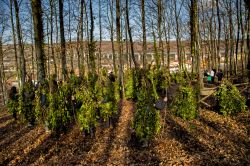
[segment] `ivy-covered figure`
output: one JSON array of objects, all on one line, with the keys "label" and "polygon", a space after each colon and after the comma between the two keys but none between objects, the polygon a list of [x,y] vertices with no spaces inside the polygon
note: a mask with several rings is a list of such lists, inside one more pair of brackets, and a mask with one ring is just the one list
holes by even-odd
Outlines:
[{"label": "ivy-covered figure", "polygon": [[140,90],[137,94],[137,98],[135,116],[133,122],[133,127],[135,131],[136,136],[143,145],[144,146],[148,146],[148,141],[152,139],[154,136],[160,132],[161,125],[160,120],[160,113],[159,111],[155,109],[154,104],[157,100],[158,99],[156,94],[155,93],[155,88],[153,84],[147,74],[149,73],[145,72],[142,77],[140,81],[142,86],[141,86]]},{"label": "ivy-covered figure", "polygon": [[33,126],[35,122],[35,113],[34,106],[35,92],[35,88],[31,78],[30,76],[29,79],[24,84],[22,89],[21,90],[20,95],[21,95],[19,99],[19,106],[21,114],[23,115],[25,119],[28,123],[29,126]]},{"label": "ivy-covered figure", "polygon": [[18,99],[18,95],[17,88],[14,86],[12,86],[10,90],[8,95],[9,97],[8,103],[7,104],[9,112],[10,112],[15,120],[17,120],[17,115]]},{"label": "ivy-covered figure", "polygon": [[37,85],[35,95],[35,110],[37,119],[43,124],[45,125],[45,130],[48,131],[48,123],[47,119],[49,108],[48,109],[49,104],[48,100],[49,90],[48,82],[46,81],[40,84],[39,82]]}]

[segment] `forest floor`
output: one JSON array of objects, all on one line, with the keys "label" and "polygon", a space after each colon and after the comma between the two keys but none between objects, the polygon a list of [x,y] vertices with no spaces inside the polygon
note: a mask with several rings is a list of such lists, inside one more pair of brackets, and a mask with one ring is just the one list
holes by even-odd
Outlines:
[{"label": "forest floor", "polygon": [[223,116],[209,110],[200,110],[197,120],[186,121],[174,116],[168,110],[161,115],[166,118],[162,120],[163,125],[161,133],[151,142],[148,147],[138,147],[131,140],[131,121],[133,118],[134,110],[131,102],[124,101],[117,122],[109,128],[101,126],[97,127],[96,133],[94,137],[86,136],[80,131],[78,126],[74,125],[65,133],[60,135],[60,137],[56,137],[50,132],[45,132],[44,127],[40,125],[30,127],[17,121],[13,120],[6,110],[0,111],[0,165],[196,165],[250,165],[250,112],[243,113],[233,118]]}]

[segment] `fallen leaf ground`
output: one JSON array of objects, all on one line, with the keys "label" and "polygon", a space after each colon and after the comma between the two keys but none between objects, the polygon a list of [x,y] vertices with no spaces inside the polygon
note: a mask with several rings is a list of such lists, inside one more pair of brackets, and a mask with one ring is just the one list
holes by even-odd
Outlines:
[{"label": "fallen leaf ground", "polygon": [[132,102],[125,101],[122,104],[119,116],[113,126],[108,127],[104,125],[98,126],[94,137],[86,136],[80,131],[78,125],[72,125],[70,129],[59,137],[55,137],[52,133],[46,133],[42,125],[37,125],[34,127],[30,127],[17,121],[13,120],[6,110],[0,111],[0,165],[165,165],[250,165],[250,111],[233,118],[225,117],[209,110],[200,110],[198,119],[190,121],[185,121],[172,115],[168,110],[162,112],[163,124],[161,133],[155,139],[151,141],[148,147],[144,148],[136,146],[131,140],[132,129],[131,128],[131,122],[134,112]]}]

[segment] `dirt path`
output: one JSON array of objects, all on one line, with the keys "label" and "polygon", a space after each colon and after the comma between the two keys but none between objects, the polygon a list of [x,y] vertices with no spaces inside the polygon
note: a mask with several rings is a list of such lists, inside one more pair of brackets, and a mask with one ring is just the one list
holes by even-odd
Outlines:
[{"label": "dirt path", "polygon": [[133,110],[132,103],[127,101],[122,103],[122,108],[120,112],[119,111],[119,116],[118,120],[114,125],[109,128],[104,128],[102,127],[98,129],[94,143],[91,149],[86,157],[86,160],[81,163],[87,165],[91,163],[92,164],[97,165],[95,164],[102,165],[126,165],[126,162],[129,151],[127,145],[128,142],[130,138],[131,132],[131,121],[133,117]]},{"label": "dirt path", "polygon": [[125,165],[129,163],[128,157],[129,155],[129,150],[128,146],[127,146],[130,139],[131,133],[132,132],[131,125],[132,120],[134,111],[133,110],[131,102],[125,102],[121,111],[121,114],[116,128],[114,132],[115,133],[116,133],[114,138],[113,141],[111,148],[110,147],[109,157],[107,161],[107,165]]}]

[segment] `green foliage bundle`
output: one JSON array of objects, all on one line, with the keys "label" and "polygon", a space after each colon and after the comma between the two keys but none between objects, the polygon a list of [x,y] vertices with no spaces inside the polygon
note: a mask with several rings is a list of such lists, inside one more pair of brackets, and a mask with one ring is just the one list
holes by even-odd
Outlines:
[{"label": "green foliage bundle", "polygon": [[[48,100],[49,96],[49,91],[47,83],[44,84],[39,86],[35,93],[35,111],[36,117],[38,120],[39,121],[44,124],[47,119],[48,114],[49,110],[48,106],[49,106]],[[42,101],[43,99],[44,100],[43,102],[45,103],[42,103]]]},{"label": "green foliage bundle", "polygon": [[19,91],[18,100],[18,113],[21,114],[23,113],[24,107],[24,89],[21,87]]},{"label": "green foliage bundle", "polygon": [[9,113],[13,114],[16,113],[17,113],[18,103],[18,101],[10,100],[10,98],[7,102],[7,106]]},{"label": "green foliage bundle", "polygon": [[91,128],[96,126],[98,117],[96,113],[97,113],[98,105],[94,95],[90,89],[84,86],[82,86],[76,93],[76,97],[77,101],[81,101],[82,103],[82,105],[78,111],[77,109],[77,116],[78,122],[80,125],[80,129],[83,130],[90,132]]},{"label": "green foliage bundle", "polygon": [[126,99],[131,99],[135,100],[136,98],[136,92],[138,91],[139,87],[139,75],[140,73],[135,70],[130,70],[128,73],[127,80],[125,86],[125,93]]},{"label": "green foliage bundle", "polygon": [[183,72],[178,72],[176,73],[172,73],[171,76],[171,82],[172,82],[183,85],[184,84],[186,83],[185,77],[185,73]]},{"label": "green foliage bundle", "polygon": [[32,124],[32,126],[35,121],[35,115],[33,101],[34,103],[34,95],[35,97],[34,87],[33,83],[30,81],[24,83],[23,87],[20,88],[18,100],[18,110],[19,114],[21,114],[25,121],[26,121]]},{"label": "green foliage bundle", "polygon": [[215,97],[218,103],[219,110],[217,110],[225,116],[230,115],[237,115],[239,112],[244,111],[245,111],[246,107],[245,102],[246,104],[246,99],[242,96],[237,88],[229,82],[224,82],[226,83],[221,84],[215,94]]},{"label": "green foliage bundle", "polygon": [[64,83],[65,84],[59,85],[59,90],[55,93],[50,93],[48,99],[49,97],[49,105],[48,120],[49,128],[57,132],[65,129],[67,125],[71,120],[72,119],[70,111],[71,111],[70,102],[68,97],[70,96],[70,89],[68,84]]},{"label": "green foliage bundle", "polygon": [[188,87],[180,86],[178,90],[178,93],[174,99],[173,103],[171,104],[172,110],[176,115],[184,119],[185,120],[189,120],[193,119],[197,117],[197,103],[195,93],[192,87],[186,86]]},{"label": "green foliage bundle", "polygon": [[154,136],[160,132],[161,125],[160,124],[160,113],[154,108],[154,104],[156,100],[155,96],[153,93],[153,86],[151,82],[145,77],[139,81],[143,82],[142,83],[142,86],[137,95],[137,98],[135,116],[132,125],[138,138],[142,141],[149,140],[153,138]]}]

